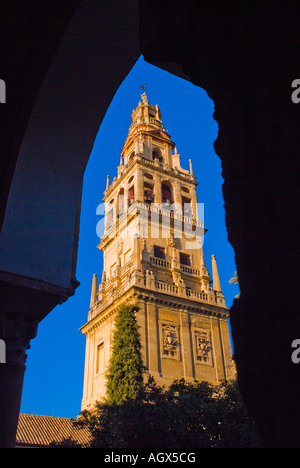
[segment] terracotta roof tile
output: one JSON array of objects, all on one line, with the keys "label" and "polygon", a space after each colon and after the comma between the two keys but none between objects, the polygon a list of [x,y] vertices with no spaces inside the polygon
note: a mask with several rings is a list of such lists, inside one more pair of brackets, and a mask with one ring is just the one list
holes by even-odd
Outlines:
[{"label": "terracotta roof tile", "polygon": [[83,445],[88,444],[90,440],[90,434],[87,428],[74,427],[73,424],[74,419],[39,415],[26,414],[20,413],[19,418],[16,440],[16,445],[19,446],[44,447],[48,446],[52,442],[59,442],[65,439],[71,439]]}]

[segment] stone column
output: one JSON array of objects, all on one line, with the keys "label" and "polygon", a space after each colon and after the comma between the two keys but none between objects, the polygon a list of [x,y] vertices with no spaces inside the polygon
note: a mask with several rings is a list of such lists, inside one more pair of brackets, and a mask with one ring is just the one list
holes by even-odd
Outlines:
[{"label": "stone column", "polygon": [[192,207],[192,215],[194,219],[198,219],[199,215],[198,211],[197,200],[196,188],[194,187],[192,190],[192,197],[191,201]]},{"label": "stone column", "polygon": [[160,175],[156,173],[155,175],[155,179],[154,190],[155,200],[154,198],[155,203],[160,205],[162,203],[161,186],[161,179]]},{"label": "stone column", "polygon": [[138,166],[136,170],[136,190],[135,201],[144,202],[144,188],[143,177],[143,173],[142,169]]},{"label": "stone column", "polygon": [[183,364],[184,376],[185,379],[194,379],[194,373],[192,353],[192,348],[190,328],[188,311],[181,309],[180,312],[180,317],[181,339],[182,344],[181,349],[182,360]]},{"label": "stone column", "polygon": [[176,210],[181,211],[182,207],[182,202],[181,189],[181,185],[179,180],[177,179],[175,179],[174,184],[174,202],[176,205]]},{"label": "stone column", "polygon": [[211,336],[213,349],[214,351],[215,367],[217,374],[217,378],[220,382],[226,379],[226,372],[224,358],[224,353],[222,336],[220,328],[220,318],[210,318],[211,326]]},{"label": "stone column", "polygon": [[30,340],[36,336],[37,330],[37,321],[31,319],[20,315],[13,316],[0,312],[0,337],[5,344],[5,363],[1,361],[0,368],[0,418],[1,422],[0,435],[0,447],[5,448],[14,448],[21,401],[26,358],[26,350],[30,348]]},{"label": "stone column", "polygon": [[159,352],[158,343],[158,328],[157,330],[158,324],[156,315],[157,313],[155,304],[150,303],[146,303],[147,311],[147,322],[148,334],[147,332],[148,340],[147,346],[148,350],[148,359],[149,373],[155,377],[159,371],[159,355],[158,350]]},{"label": "stone column", "polygon": [[166,164],[170,167],[172,167],[172,148],[167,145],[166,146],[165,150],[166,160]]},{"label": "stone column", "polygon": [[140,242],[141,244],[141,239],[139,235],[139,232],[136,232],[134,236],[133,247],[133,264],[132,271],[140,270],[141,268],[141,249]]},{"label": "stone column", "polygon": [[124,208],[127,213],[128,211],[128,203],[129,199],[128,201],[129,193],[129,188],[128,184],[125,184],[124,189],[125,204]]}]

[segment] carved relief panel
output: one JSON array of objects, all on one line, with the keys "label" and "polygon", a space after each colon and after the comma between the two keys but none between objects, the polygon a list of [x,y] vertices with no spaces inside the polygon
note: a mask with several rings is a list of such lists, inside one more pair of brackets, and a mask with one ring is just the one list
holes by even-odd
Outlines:
[{"label": "carved relief panel", "polygon": [[173,359],[180,360],[180,354],[179,331],[179,327],[176,323],[168,322],[164,322],[160,321],[160,338],[161,352],[161,356],[165,358],[169,358]]},{"label": "carved relief panel", "polygon": [[212,365],[212,350],[211,335],[209,331],[204,329],[194,329],[193,333],[194,345],[195,360],[196,364],[201,364]]}]

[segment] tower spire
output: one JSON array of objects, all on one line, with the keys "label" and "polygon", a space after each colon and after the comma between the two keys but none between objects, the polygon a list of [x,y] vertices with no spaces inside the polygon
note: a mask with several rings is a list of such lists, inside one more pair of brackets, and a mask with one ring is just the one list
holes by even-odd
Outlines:
[{"label": "tower spire", "polygon": [[221,289],[219,277],[217,266],[216,259],[215,255],[212,255],[212,265],[213,283],[213,288],[215,292],[221,292]]},{"label": "tower spire", "polygon": [[96,304],[97,300],[97,275],[95,274],[93,275],[92,286],[91,293],[90,308],[91,308]]}]

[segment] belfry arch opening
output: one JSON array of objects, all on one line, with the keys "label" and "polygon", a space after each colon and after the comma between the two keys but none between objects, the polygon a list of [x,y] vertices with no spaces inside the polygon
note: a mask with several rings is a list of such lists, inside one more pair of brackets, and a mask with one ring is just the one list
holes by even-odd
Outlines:
[{"label": "belfry arch opening", "polygon": [[174,202],[174,193],[172,184],[169,181],[165,180],[161,182],[161,201],[163,205],[167,205],[169,206],[173,204]]},{"label": "belfry arch opening", "polygon": [[162,163],[163,162],[163,158],[162,153],[160,149],[156,147],[152,151],[152,158],[154,162],[157,158],[157,160]]}]

